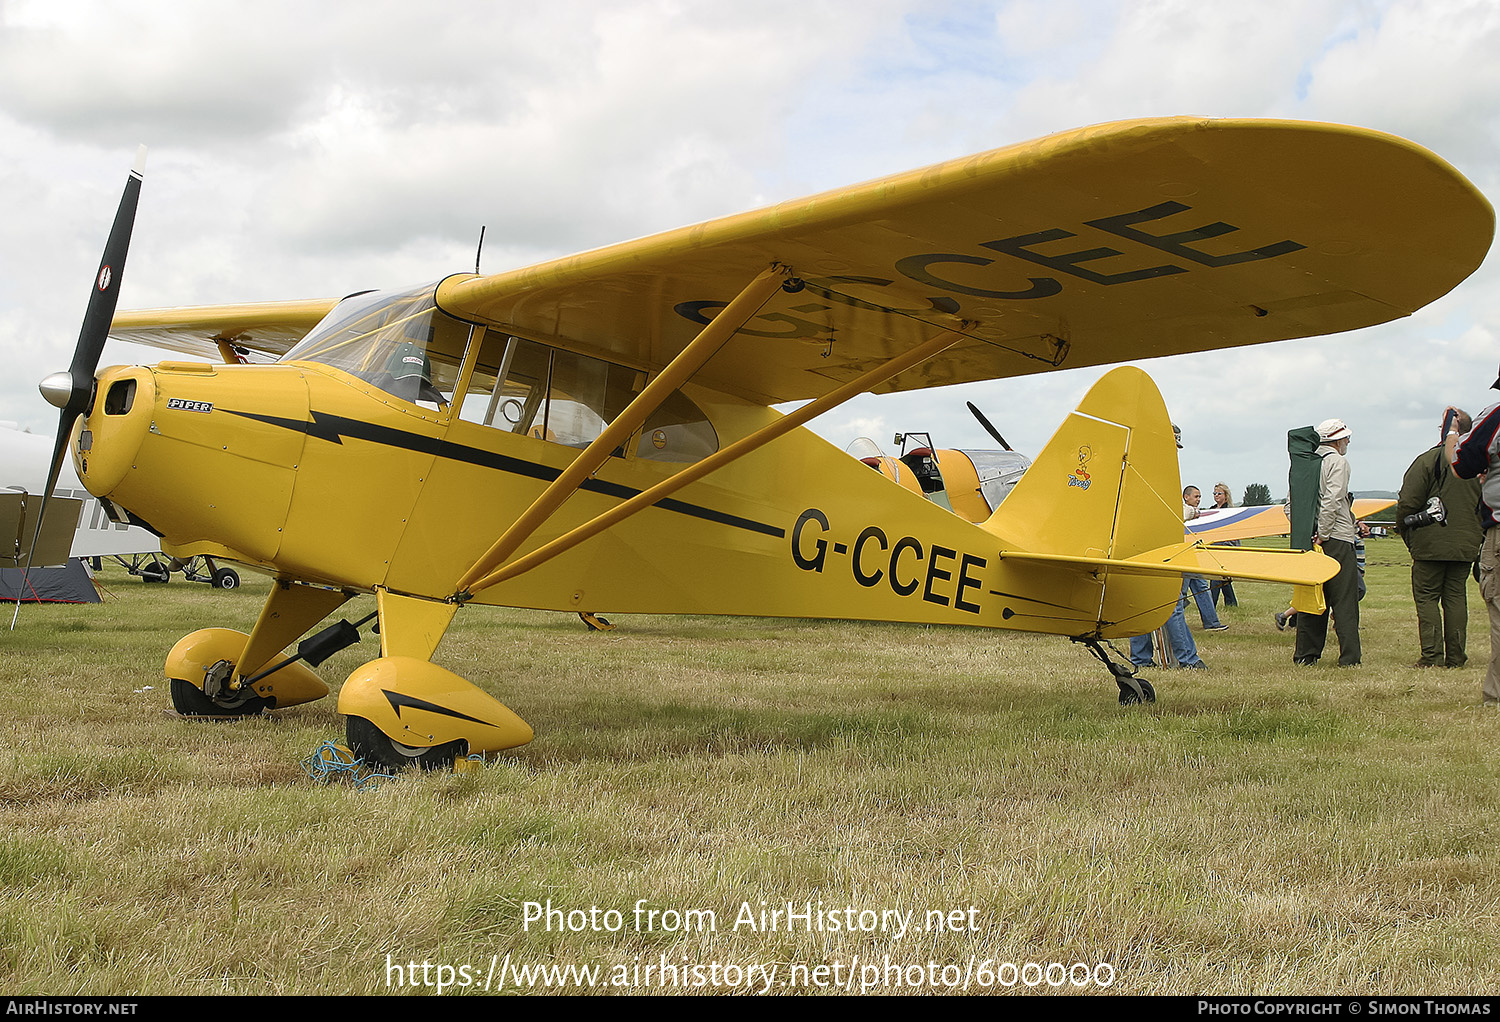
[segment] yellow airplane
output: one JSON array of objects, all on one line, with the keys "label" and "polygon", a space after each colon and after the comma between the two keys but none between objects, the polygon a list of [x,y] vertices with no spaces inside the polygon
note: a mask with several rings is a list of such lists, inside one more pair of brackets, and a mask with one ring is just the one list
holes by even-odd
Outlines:
[{"label": "yellow airplane", "polygon": [[[171,557],[209,556],[269,573],[277,582],[251,634],[211,627],[185,636],[166,658],[175,708],[187,715],[232,716],[314,700],[329,690],[309,667],[357,639],[360,625],[342,621],[282,652],[356,594],[376,595],[381,655],[350,674],[337,697],[355,751],[386,764],[437,765],[526,743],[533,730],[505,705],[430,659],[457,610],[475,603],[575,612],[713,613],[957,624],[1058,634],[1083,643],[1109,667],[1123,703],[1155,698],[1150,684],[1107,656],[1106,640],[1152,631],[1170,615],[1186,573],[1292,583],[1311,602],[1335,565],[1322,555],[1208,547],[1183,535],[1176,443],[1162,398],[1144,371],[1126,366],[1103,374],[995,512],[975,522],[908,491],[799,427],[847,398],[1356,329],[1406,315],[1446,293],[1480,265],[1494,233],[1492,207],[1456,170],[1415,144],[1366,129],[1291,122],[1170,118],[1093,127],[518,270],[335,299],[113,313],[140,174],[132,173],[70,371],[45,380],[43,390],[63,411],[56,445],[117,519],[151,528]],[[219,360],[95,370],[105,334]],[[807,401],[787,416],[769,405]]]},{"label": "yellow airplane", "polygon": [[935,448],[928,433],[896,434],[895,442],[902,445],[899,457],[888,456],[871,438],[859,437],[846,448],[847,453],[879,472],[887,479],[974,523],[984,522],[991,517],[1031,464],[1030,459],[1010,448],[970,402],[970,408],[1002,444],[1003,450],[952,450]]}]

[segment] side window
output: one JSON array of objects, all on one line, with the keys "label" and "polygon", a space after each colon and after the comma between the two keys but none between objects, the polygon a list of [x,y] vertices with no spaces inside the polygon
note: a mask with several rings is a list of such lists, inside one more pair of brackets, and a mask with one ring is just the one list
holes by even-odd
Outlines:
[{"label": "side window", "polygon": [[672,394],[647,420],[642,429],[637,449],[637,457],[648,460],[681,463],[695,462],[719,450],[716,431],[696,404],[679,391]]},{"label": "side window", "polygon": [[459,414],[464,420],[511,432],[526,433],[535,425],[537,430],[542,430],[549,374],[551,369],[551,349],[525,340],[490,331],[486,337]]},{"label": "side window", "polygon": [[637,372],[577,353],[558,350],[554,352],[545,420],[547,439],[573,447],[585,447],[600,435],[603,431],[629,404],[635,395],[633,385]]},{"label": "side window", "polygon": [[[497,332],[487,333],[458,416],[463,420],[577,448],[587,447],[627,407],[639,391],[637,370]],[[717,449],[717,435],[694,403],[677,391],[650,416],[637,441],[613,452],[622,458],[633,445],[636,457],[650,460],[692,462]]]}]

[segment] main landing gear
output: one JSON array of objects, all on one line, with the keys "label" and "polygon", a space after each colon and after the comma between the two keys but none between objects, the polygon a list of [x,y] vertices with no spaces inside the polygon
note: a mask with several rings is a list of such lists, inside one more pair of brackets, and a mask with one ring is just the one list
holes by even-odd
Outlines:
[{"label": "main landing gear", "polygon": [[185,580],[208,584],[218,589],[231,590],[238,588],[242,581],[234,569],[220,566],[209,556],[196,556],[186,560],[167,557],[159,553],[130,555],[113,555],[114,559],[132,575],[142,578],[143,582],[164,584],[168,582],[173,572],[181,571]]},{"label": "main landing gear", "polygon": [[1150,682],[1137,676],[1135,665],[1126,660],[1117,662],[1109,657],[1113,647],[1106,649],[1106,644],[1095,638],[1087,637],[1073,637],[1071,641],[1084,644],[1096,658],[1105,664],[1119,688],[1119,702],[1121,706],[1156,702],[1155,691]]},{"label": "main landing gear", "polygon": [[297,643],[295,654],[284,653],[289,644],[356,594],[292,582],[278,582],[251,634],[220,628],[202,629],[177,642],[165,664],[174,707],[181,716],[218,719],[243,717],[308,702],[328,694],[329,689],[311,669],[360,640],[360,629],[378,616],[381,655],[350,673],[339,694],[338,710],[347,716],[347,741],[357,756],[387,768],[450,768],[460,757],[496,752],[530,742],[533,730],[508,708],[462,678],[429,661],[456,610],[456,605],[377,591],[377,611],[354,624],[342,619]]}]

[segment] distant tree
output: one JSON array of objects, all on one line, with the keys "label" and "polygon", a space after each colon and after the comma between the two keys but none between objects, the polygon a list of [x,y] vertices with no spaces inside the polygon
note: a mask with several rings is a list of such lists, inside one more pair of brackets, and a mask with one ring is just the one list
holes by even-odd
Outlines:
[{"label": "distant tree", "polygon": [[1268,506],[1273,503],[1268,485],[1261,483],[1248,484],[1243,495],[1242,505],[1247,507]]}]

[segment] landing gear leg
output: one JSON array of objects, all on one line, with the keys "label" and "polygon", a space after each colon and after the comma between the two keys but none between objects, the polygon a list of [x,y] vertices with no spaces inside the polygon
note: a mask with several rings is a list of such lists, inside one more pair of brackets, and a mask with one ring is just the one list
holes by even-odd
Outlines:
[{"label": "landing gear leg", "polygon": [[1103,642],[1095,638],[1081,637],[1074,637],[1072,641],[1084,644],[1096,658],[1105,664],[1119,687],[1119,705],[1134,705],[1144,703],[1154,703],[1156,699],[1154,689],[1149,681],[1137,676],[1135,665],[1126,660],[1119,662],[1112,660]]},{"label": "landing gear leg", "polygon": [[350,598],[353,594],[277,581],[251,634],[220,628],[201,629],[181,639],[168,655],[165,669],[175,710],[183,716],[209,717],[246,716],[307,702],[328,694],[328,687],[303,663],[290,663],[272,673],[264,673],[283,648]]}]

